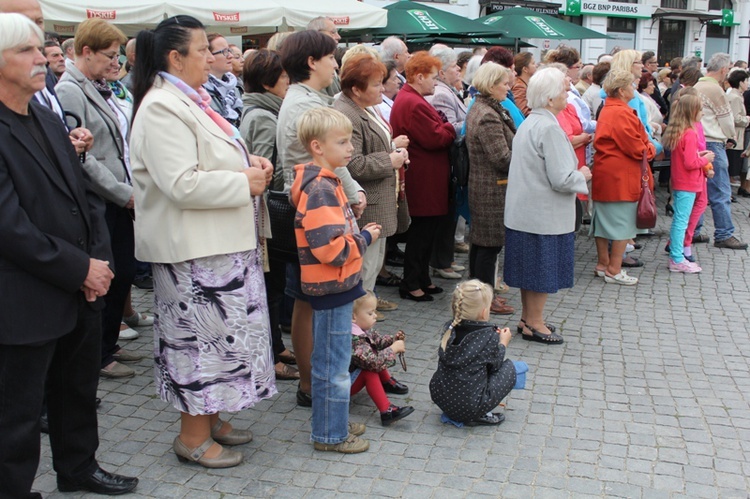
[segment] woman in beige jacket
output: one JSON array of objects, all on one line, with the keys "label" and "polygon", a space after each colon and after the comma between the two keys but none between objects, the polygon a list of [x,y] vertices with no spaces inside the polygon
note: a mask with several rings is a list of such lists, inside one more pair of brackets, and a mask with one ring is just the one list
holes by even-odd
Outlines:
[{"label": "woman in beige jacket", "polygon": [[736,145],[726,150],[729,164],[729,168],[730,180],[741,181],[741,185],[738,189],[738,195],[745,197],[750,197],[750,183],[741,173],[747,174],[747,167],[745,167],[743,173],[743,157],[745,130],[750,122],[745,108],[743,94],[748,88],[748,75],[747,71],[740,69],[735,69],[726,77],[730,87],[727,93],[727,99],[731,108],[735,126],[735,137]]},{"label": "woman in beige jacket", "polygon": [[135,107],[130,141],[136,206],[136,255],[140,260],[153,262],[156,321],[154,325],[156,386],[160,396],[181,412],[181,430],[172,447],[180,461],[194,461],[208,468],[234,467],[242,461],[242,453],[221,446],[248,443],[252,438],[250,431],[238,430],[219,418],[219,411],[238,412],[276,393],[263,274],[263,238],[271,235],[265,230],[267,217],[261,196],[274,171],[268,160],[249,155],[239,132],[210,107],[210,97],[203,89],[213,59],[202,23],[189,16],[177,16],[161,22],[154,31],[143,30],[138,36],[134,86]]}]

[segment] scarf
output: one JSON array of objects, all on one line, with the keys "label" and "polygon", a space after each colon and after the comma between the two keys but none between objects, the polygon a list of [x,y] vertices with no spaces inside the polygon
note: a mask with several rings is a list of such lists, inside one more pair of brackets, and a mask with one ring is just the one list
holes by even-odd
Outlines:
[{"label": "scarf", "polygon": [[109,86],[112,92],[116,98],[120,100],[124,100],[132,104],[132,98],[130,94],[125,87],[120,81],[113,81],[109,82]]},{"label": "scarf", "polygon": [[229,137],[236,140],[241,139],[240,132],[218,113],[210,107],[211,97],[207,91],[202,86],[196,90],[192,88],[180,79],[169,73],[163,71],[159,73],[160,76],[174,85],[184,93],[216,123]]},{"label": "scarf", "polygon": [[106,102],[112,95],[112,90],[104,78],[99,80],[90,80],[93,85]]}]

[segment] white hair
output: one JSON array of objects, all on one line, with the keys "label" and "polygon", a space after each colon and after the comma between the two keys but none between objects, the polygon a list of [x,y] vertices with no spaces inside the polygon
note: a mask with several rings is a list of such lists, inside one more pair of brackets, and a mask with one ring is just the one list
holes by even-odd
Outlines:
[{"label": "white hair", "polygon": [[4,65],[4,61],[2,57],[2,52],[29,42],[32,35],[37,36],[39,47],[44,43],[44,33],[40,28],[24,15],[13,13],[2,13],[0,16],[0,66]]},{"label": "white hair", "polygon": [[529,81],[527,91],[527,98],[528,106],[532,109],[548,107],[549,100],[558,96],[562,93],[566,75],[556,68],[551,67],[547,67],[536,71]]},{"label": "white hair", "polygon": [[332,18],[325,16],[318,16],[310,21],[307,26],[307,30],[318,31],[325,30],[327,27],[327,21],[333,22]]},{"label": "white hair", "polygon": [[471,85],[474,77],[481,64],[482,58],[483,60],[483,55],[473,55],[469,60],[466,65],[466,69],[464,75],[463,82],[467,84],[467,85]]},{"label": "white hair", "polygon": [[729,66],[731,62],[731,58],[729,54],[720,52],[712,55],[709,61],[706,66],[706,71],[711,73],[720,71],[725,68]]},{"label": "white hair", "polygon": [[399,38],[395,36],[392,36],[387,38],[381,43],[380,47],[381,57],[383,61],[395,60],[395,56],[404,53],[407,49],[405,43]]},{"label": "white hair", "polygon": [[446,45],[442,44],[436,44],[431,47],[429,51],[429,55],[438,58],[441,62],[444,70],[456,64],[457,60],[457,55],[454,50]]}]

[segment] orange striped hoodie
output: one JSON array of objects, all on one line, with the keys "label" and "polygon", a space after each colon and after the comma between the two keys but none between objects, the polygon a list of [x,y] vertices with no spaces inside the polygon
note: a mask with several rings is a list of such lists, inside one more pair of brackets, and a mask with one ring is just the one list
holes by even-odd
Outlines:
[{"label": "orange striped hoodie", "polygon": [[297,208],[295,219],[295,230],[301,273],[301,289],[309,297],[312,308],[318,310],[336,308],[365,294],[361,284],[361,271],[363,255],[371,241],[369,233],[360,233],[339,178],[333,172],[311,164],[294,166],[295,176],[291,189],[291,201]]}]

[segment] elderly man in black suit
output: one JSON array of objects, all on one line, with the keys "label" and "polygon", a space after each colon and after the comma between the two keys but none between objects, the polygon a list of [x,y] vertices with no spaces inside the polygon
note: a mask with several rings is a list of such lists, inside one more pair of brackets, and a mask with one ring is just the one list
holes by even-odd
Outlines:
[{"label": "elderly man in black suit", "polygon": [[85,490],[105,494],[121,494],[133,490],[139,480],[102,471],[95,458],[98,441],[95,401],[99,367],[102,296],[107,293],[113,274],[109,267],[111,256],[101,200],[91,191],[65,127],[56,115],[32,98],[45,85],[46,61],[42,53],[43,32],[21,14],[0,14],[0,207],[0,330],[0,498],[42,497],[31,491],[40,455],[39,418],[47,377],[50,438],[59,491]]}]

